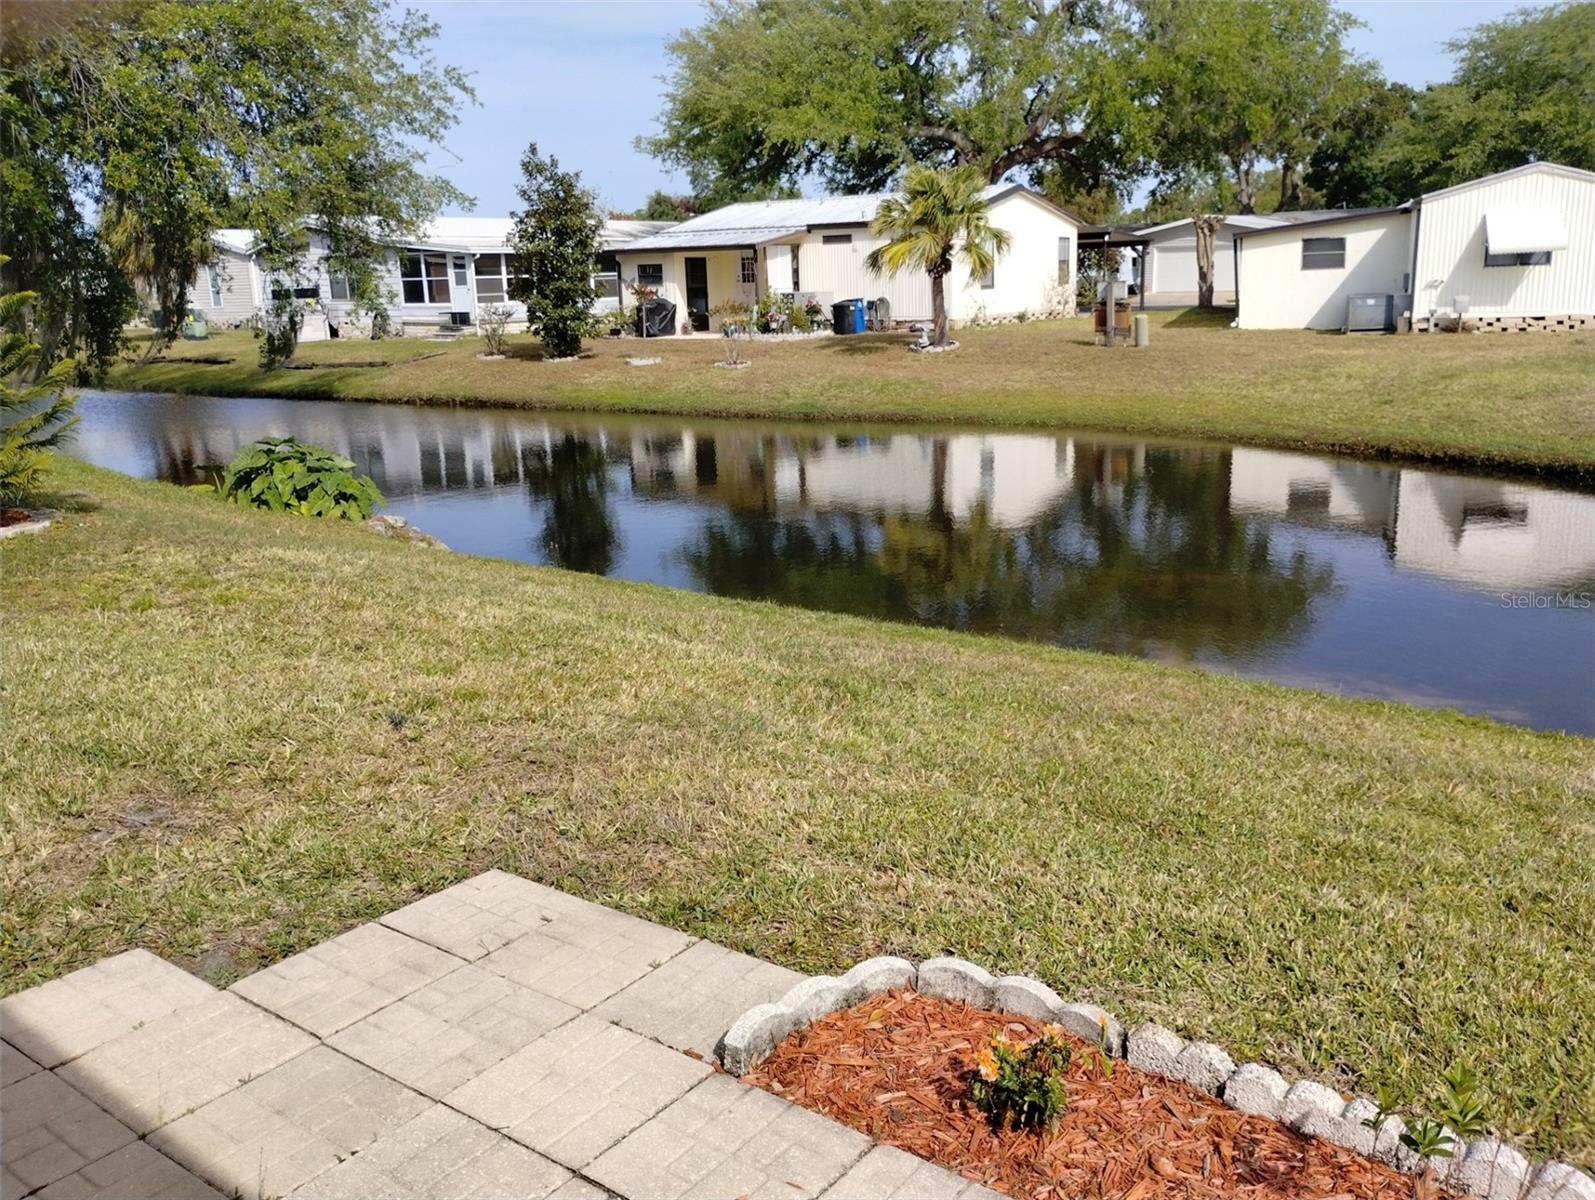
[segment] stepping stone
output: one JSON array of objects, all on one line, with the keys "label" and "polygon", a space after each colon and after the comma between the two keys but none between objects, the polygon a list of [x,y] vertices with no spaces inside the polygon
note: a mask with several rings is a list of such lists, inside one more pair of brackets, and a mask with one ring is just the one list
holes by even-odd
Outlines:
[{"label": "stepping stone", "polygon": [[713,1075],[594,1161],[584,1174],[622,1195],[646,1196],[653,1200],[791,1200],[819,1196],[871,1148],[867,1136],[726,1076]]},{"label": "stepping stone", "polygon": [[294,1200],[370,1200],[377,1197],[404,1197],[408,1200],[456,1200],[463,1197],[514,1197],[518,1200],[539,1200],[559,1193],[560,1186],[574,1179],[568,1170],[499,1134],[442,1105],[434,1105],[407,1123],[385,1134],[356,1155],[325,1172],[294,1193]]},{"label": "stepping stone", "polygon": [[580,1016],[538,1039],[448,1095],[446,1103],[574,1170],[583,1166],[711,1073],[710,1066],[591,1016]]},{"label": "stepping stone", "polygon": [[142,1135],[180,1117],[305,1052],[316,1043],[309,1035],[235,996],[214,991],[206,1001],[161,1018],[90,1051],[57,1071],[61,1077]]},{"label": "stepping stone", "polygon": [[525,935],[480,960],[482,967],[582,1009],[593,1007],[680,953],[695,940],[691,936],[622,913],[591,906],[592,910],[556,917],[536,932]]},{"label": "stepping stone", "polygon": [[0,1193],[8,1200],[70,1176],[76,1171],[135,1141],[134,1132],[53,1074],[40,1071],[0,1090],[0,1127],[4,1127],[0,1145]]},{"label": "stepping stone", "polygon": [[142,1141],[128,1145],[60,1180],[35,1195],[31,1200],[207,1200],[224,1200],[221,1193]]},{"label": "stepping stone", "polygon": [[577,1016],[580,1010],[474,965],[465,965],[337,1033],[328,1044],[427,1095],[438,1099],[554,1028]]},{"label": "stepping stone", "polygon": [[877,1145],[824,1193],[824,1200],[1004,1200],[1002,1194],[959,1176],[939,1166],[892,1146]]},{"label": "stepping stone", "polygon": [[284,1196],[412,1120],[431,1105],[423,1096],[326,1047],[319,1046],[158,1130],[148,1141],[223,1192],[253,1200]]},{"label": "stepping stone", "polygon": [[712,1059],[721,1038],[738,1016],[755,1005],[775,1001],[805,977],[800,974],[706,941],[699,941],[591,1010],[594,1014],[682,1051],[693,1051],[707,1059]]},{"label": "stepping stone", "polygon": [[0,1041],[0,1086],[8,1087],[12,1084],[42,1069],[38,1064],[8,1042]]},{"label": "stepping stone", "polygon": [[495,869],[450,887],[380,918],[380,923],[472,962],[527,934],[535,932],[559,916],[574,913],[593,906],[570,895]]},{"label": "stepping stone", "polygon": [[77,1057],[137,1027],[204,1000],[217,993],[209,984],[144,950],[132,950],[111,957],[57,979],[0,1000],[0,1029],[5,1039],[44,1068],[51,1068]]},{"label": "stepping stone", "polygon": [[236,982],[229,990],[324,1038],[415,991],[461,965],[459,958],[378,924],[367,923]]}]

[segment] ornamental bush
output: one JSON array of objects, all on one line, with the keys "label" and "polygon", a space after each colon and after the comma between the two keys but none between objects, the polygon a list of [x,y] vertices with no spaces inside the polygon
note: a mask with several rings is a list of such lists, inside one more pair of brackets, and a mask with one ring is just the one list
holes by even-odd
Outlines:
[{"label": "ornamental bush", "polygon": [[1027,1044],[1010,1043],[1001,1033],[994,1036],[988,1048],[982,1052],[970,1080],[970,1097],[998,1128],[1037,1129],[1051,1126],[1064,1111],[1067,1103],[1064,1075],[1072,1053],[1055,1027],[1049,1026],[1046,1032]]},{"label": "ornamental bush", "polygon": [[375,505],[382,503],[382,495],[370,477],[353,474],[353,460],[289,438],[261,438],[238,453],[216,485],[222,497],[232,503],[300,515],[357,520],[369,517]]}]

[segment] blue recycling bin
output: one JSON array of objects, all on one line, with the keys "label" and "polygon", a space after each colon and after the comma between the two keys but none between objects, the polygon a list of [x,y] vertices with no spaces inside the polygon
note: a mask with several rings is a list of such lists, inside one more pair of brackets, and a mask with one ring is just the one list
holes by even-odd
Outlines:
[{"label": "blue recycling bin", "polygon": [[860,334],[866,331],[866,303],[863,298],[853,298],[837,302],[832,305],[833,319],[833,333],[838,334]]}]

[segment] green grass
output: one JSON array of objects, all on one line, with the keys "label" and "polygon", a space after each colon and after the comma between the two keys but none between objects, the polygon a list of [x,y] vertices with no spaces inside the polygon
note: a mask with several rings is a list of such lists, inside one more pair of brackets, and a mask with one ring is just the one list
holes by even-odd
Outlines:
[{"label": "green grass", "polygon": [[207,496],[58,461],[56,486],[89,491],[95,504],[45,535],[0,543],[5,625],[3,990],[25,987],[129,946],[144,946],[225,980],[488,867],[500,867],[804,970],[838,970],[871,953],[962,954],[999,972],[1035,973],[1060,991],[1361,1091],[1388,1084],[1405,1099],[1432,1102],[1441,1070],[1468,1062],[1488,1079],[1494,1116],[1536,1148],[1595,1163],[1595,741],[1392,704],[1344,699],[1123,659],[728,600],[411,547],[352,528],[232,509]]},{"label": "green grass", "polygon": [[[754,343],[745,371],[716,370],[722,339],[599,340],[580,362],[544,363],[529,337],[518,337],[506,362],[480,361],[480,341],[339,341],[304,345],[298,357],[307,363],[379,358],[393,365],[262,372],[251,335],[235,332],[172,348],[171,355],[219,354],[235,360],[227,365],[158,362],[116,371],[111,386],[233,395],[249,394],[706,415],[1058,427],[1233,440],[1256,444],[1521,470],[1595,481],[1595,334],[1357,337],[1305,332],[1243,332],[1226,328],[1227,315],[1153,313],[1153,344],[1146,350],[1096,348],[1086,318],[958,331],[963,345],[954,355],[910,355],[905,335],[878,335],[790,344]],[[624,362],[634,355],[660,356],[661,364],[638,368]]]}]

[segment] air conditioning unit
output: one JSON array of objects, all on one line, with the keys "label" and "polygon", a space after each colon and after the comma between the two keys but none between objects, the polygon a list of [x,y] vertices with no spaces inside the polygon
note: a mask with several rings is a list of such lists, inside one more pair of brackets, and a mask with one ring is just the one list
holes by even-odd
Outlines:
[{"label": "air conditioning unit", "polygon": [[1376,332],[1385,333],[1394,331],[1394,294],[1384,293],[1380,294],[1352,294],[1347,296],[1347,310],[1344,328],[1345,333],[1364,332]]},{"label": "air conditioning unit", "polygon": [[460,326],[468,326],[472,324],[472,314],[468,311],[454,311],[447,314],[448,322],[453,325]]}]

